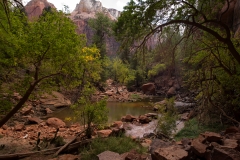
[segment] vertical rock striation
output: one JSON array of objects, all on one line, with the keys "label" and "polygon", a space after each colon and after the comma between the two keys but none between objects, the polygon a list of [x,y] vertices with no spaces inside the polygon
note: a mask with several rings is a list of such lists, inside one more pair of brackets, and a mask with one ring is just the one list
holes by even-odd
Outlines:
[{"label": "vertical rock striation", "polygon": [[27,15],[30,20],[37,19],[42,13],[44,9],[44,8],[48,8],[49,7],[57,9],[56,8],[52,3],[50,3],[46,0],[31,0],[30,3],[29,1],[25,7],[25,10]]}]

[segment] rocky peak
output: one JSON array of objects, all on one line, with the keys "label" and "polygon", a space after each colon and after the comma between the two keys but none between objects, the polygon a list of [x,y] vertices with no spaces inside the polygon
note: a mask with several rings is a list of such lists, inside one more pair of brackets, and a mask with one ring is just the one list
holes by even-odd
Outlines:
[{"label": "rocky peak", "polygon": [[101,12],[107,15],[110,19],[115,20],[120,16],[120,11],[118,11],[115,9],[108,9],[102,6],[102,3],[100,1],[92,0],[80,0],[80,1],[76,6],[75,10],[71,13],[71,18],[74,19],[85,19],[94,18],[96,13]]},{"label": "rocky peak", "polygon": [[56,8],[54,5],[46,0],[31,0],[30,3],[29,1],[25,7],[25,10],[29,19],[31,19],[38,18],[42,13],[44,8],[49,8],[47,7]]}]

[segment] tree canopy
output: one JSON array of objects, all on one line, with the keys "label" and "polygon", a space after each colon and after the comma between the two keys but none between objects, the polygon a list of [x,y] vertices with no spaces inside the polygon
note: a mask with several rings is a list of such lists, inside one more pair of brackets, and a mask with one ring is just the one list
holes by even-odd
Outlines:
[{"label": "tree canopy", "polygon": [[[135,1],[131,0],[125,8],[114,27],[115,34],[122,43],[131,47],[148,46],[150,40],[156,36],[158,39],[157,44],[153,50],[146,50],[145,54],[154,53],[155,60],[150,61],[157,66],[161,66],[161,63],[165,64],[168,69],[170,64],[181,63],[181,66],[184,70],[185,80],[197,94],[197,99],[201,107],[199,109],[202,114],[206,115],[214,113],[219,117],[219,110],[221,115],[229,118],[230,114],[233,118],[235,113],[239,111],[239,99],[237,98],[239,94],[239,77],[240,57],[239,38],[235,36],[236,27],[226,19],[232,9],[234,1],[222,0],[213,1],[203,0],[139,0]],[[175,32],[179,35],[172,36]],[[155,70],[154,66],[151,71]],[[238,122],[231,118],[235,122]]]},{"label": "tree canopy", "polygon": [[62,87],[62,88],[71,89],[77,87],[82,89],[100,79],[101,66],[98,60],[100,56],[99,50],[95,47],[86,47],[86,39],[84,35],[77,35],[75,31],[75,26],[71,20],[64,15],[65,14],[51,9],[46,11],[35,21],[27,21],[22,12],[12,11],[9,13],[11,22],[11,27],[5,32],[6,36],[0,38],[5,42],[1,47],[1,68],[4,72],[0,73],[2,78],[1,93],[2,100],[6,98],[6,94],[10,96],[15,92],[19,93],[23,96],[21,99],[13,108],[0,122],[1,127],[13,114],[17,112],[34,92],[36,90],[40,92],[48,91],[50,89]]}]

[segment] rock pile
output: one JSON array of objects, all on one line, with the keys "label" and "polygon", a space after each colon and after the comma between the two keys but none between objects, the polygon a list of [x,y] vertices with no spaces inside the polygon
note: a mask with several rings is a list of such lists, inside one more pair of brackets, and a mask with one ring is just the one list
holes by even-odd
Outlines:
[{"label": "rock pile", "polygon": [[184,160],[193,159],[216,160],[240,160],[240,130],[234,126],[229,129],[228,128],[223,136],[217,133],[211,132],[207,132],[200,134],[198,138],[192,139],[184,139],[179,142],[173,143],[166,142],[159,140],[153,140],[150,151],[152,156],[152,160]]}]

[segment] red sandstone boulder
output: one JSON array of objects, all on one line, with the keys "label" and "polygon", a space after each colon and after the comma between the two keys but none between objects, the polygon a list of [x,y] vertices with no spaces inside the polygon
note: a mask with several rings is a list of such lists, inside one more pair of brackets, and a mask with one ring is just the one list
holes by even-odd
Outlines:
[{"label": "red sandstone boulder", "polygon": [[105,151],[97,155],[99,160],[121,160],[121,158],[119,154],[111,151]]},{"label": "red sandstone boulder", "polygon": [[139,118],[139,122],[143,124],[145,124],[151,122],[150,118],[149,118],[146,116],[145,115],[141,115]]},{"label": "red sandstone boulder", "polygon": [[201,134],[205,139],[206,141],[211,142],[220,142],[222,139],[221,135],[217,133],[211,132],[206,132],[202,134]]},{"label": "red sandstone boulder", "polygon": [[22,131],[24,128],[25,130],[25,128],[24,124],[17,124],[14,126],[14,130],[17,131]]},{"label": "red sandstone boulder", "polygon": [[176,95],[176,88],[175,87],[171,87],[167,92],[167,96],[170,97]]},{"label": "red sandstone boulder", "polygon": [[112,127],[121,128],[123,127],[123,122],[121,121],[115,121],[114,123],[113,121]]},{"label": "red sandstone boulder", "polygon": [[26,106],[22,108],[20,112],[22,115],[26,115],[30,114],[32,110],[32,106]]},{"label": "red sandstone boulder", "polygon": [[47,108],[45,110],[47,114],[50,114],[54,112],[50,109],[48,108]]},{"label": "red sandstone boulder", "polygon": [[168,146],[170,147],[163,148],[159,148],[154,151],[154,154],[152,154],[152,160],[183,160],[187,159],[188,155],[188,151],[187,153],[186,151],[182,149],[177,146]]},{"label": "red sandstone boulder", "polygon": [[145,83],[147,84],[143,84],[141,87],[142,90],[144,94],[155,95],[156,91],[156,88],[154,83]]},{"label": "red sandstone boulder", "polygon": [[51,159],[49,160],[80,160],[80,157],[78,155],[66,154],[62,154],[64,155],[60,155],[59,157]]},{"label": "red sandstone boulder", "polygon": [[204,157],[205,156],[206,148],[207,150],[207,145],[201,143],[199,139],[194,139],[191,144],[193,152],[198,156],[200,157]]},{"label": "red sandstone boulder", "polygon": [[125,155],[122,155],[120,156],[124,158],[124,160],[149,160],[150,158],[150,156],[146,154],[140,154],[135,151],[136,150],[133,150],[129,152],[124,154]]},{"label": "red sandstone boulder", "polygon": [[7,125],[3,125],[2,128],[3,130],[7,130],[8,128],[8,126]]},{"label": "red sandstone boulder", "polygon": [[37,117],[29,117],[28,119],[28,123],[31,124],[39,124],[43,121],[39,118]]},{"label": "red sandstone boulder", "polygon": [[70,106],[71,104],[70,100],[68,99],[62,94],[58,92],[53,91],[51,94],[46,94],[42,95],[40,101],[41,105],[46,106],[52,106],[57,108],[60,107],[66,106]]},{"label": "red sandstone boulder", "polygon": [[230,127],[225,130],[225,134],[228,134],[231,133],[229,134],[234,133],[240,132],[240,129],[238,127],[232,126]]},{"label": "red sandstone boulder", "polygon": [[99,137],[109,137],[109,136],[112,132],[112,130],[101,130],[97,131],[98,138]]},{"label": "red sandstone boulder", "polygon": [[136,118],[137,120],[137,118],[131,115],[126,115],[124,118],[123,116],[121,120],[124,122],[133,122]]},{"label": "red sandstone boulder", "polygon": [[64,123],[61,119],[55,118],[49,118],[46,122],[47,125],[51,127],[59,128],[64,127],[66,126],[65,121]]}]

